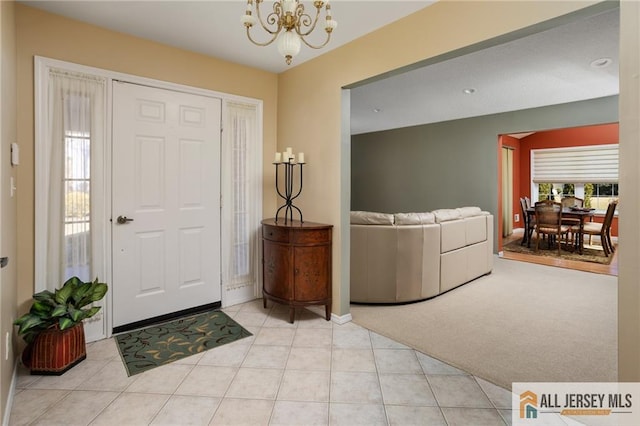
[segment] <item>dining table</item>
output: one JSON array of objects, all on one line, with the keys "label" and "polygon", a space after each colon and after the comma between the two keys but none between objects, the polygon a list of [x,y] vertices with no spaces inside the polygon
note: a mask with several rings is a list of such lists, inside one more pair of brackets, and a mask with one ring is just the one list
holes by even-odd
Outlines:
[{"label": "dining table", "polygon": [[[571,207],[562,207],[562,218],[573,218],[578,219],[579,225],[578,237],[576,242],[578,253],[583,255],[583,245],[584,237],[583,230],[586,219],[592,219],[595,214],[595,208]],[[530,220],[535,217],[535,207],[533,206],[527,208],[526,212]],[[525,231],[525,242],[528,243],[529,233]]]}]

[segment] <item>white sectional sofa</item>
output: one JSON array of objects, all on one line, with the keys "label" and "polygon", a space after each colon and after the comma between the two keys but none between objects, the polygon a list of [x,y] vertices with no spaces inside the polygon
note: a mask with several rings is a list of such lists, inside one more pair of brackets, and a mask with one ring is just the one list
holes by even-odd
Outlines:
[{"label": "white sectional sofa", "polygon": [[367,303],[401,303],[421,300],[433,297],[491,272],[493,265],[493,216],[477,207],[464,207],[455,209],[442,209],[424,213],[402,213],[392,214],[358,211],[351,212],[351,226],[350,297],[352,302]]}]

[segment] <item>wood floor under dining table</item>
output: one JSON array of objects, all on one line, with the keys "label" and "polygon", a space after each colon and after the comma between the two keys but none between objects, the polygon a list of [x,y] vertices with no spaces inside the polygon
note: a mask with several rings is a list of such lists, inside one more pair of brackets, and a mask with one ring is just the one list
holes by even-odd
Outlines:
[{"label": "wood floor under dining table", "polygon": [[[572,208],[566,207],[562,209],[562,218],[574,218],[579,220],[579,230],[576,243],[578,251],[581,255],[583,252],[583,248],[584,236],[583,232],[585,220],[593,218],[595,214],[595,209],[587,208]],[[526,211],[529,218],[529,222],[535,215],[535,207],[531,205]],[[528,233],[525,232],[525,238],[528,238]]]}]

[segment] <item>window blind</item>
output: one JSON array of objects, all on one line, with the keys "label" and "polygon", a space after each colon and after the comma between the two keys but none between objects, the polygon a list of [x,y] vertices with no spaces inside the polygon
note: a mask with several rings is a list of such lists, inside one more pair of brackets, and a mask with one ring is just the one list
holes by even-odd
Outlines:
[{"label": "window blind", "polygon": [[609,144],[607,145],[600,145],[564,148],[540,149],[532,150],[531,168],[533,182],[538,183],[617,183],[619,178],[619,144]]}]

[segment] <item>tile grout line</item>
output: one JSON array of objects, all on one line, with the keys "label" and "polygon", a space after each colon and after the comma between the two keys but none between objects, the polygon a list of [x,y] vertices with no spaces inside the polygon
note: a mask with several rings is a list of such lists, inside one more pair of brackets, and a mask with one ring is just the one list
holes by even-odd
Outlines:
[{"label": "tile grout line", "polygon": [[372,330],[365,329],[369,338],[369,343],[370,345],[376,371],[376,375],[380,391],[382,410],[383,408],[384,417],[387,425],[391,424],[390,423],[389,416],[387,412],[387,409],[380,376],[380,371],[378,365],[378,363],[375,352],[375,349],[372,337]]},{"label": "tile grout line", "polygon": [[[438,409],[446,425],[449,425],[449,421],[447,419],[438,399],[435,392],[434,393],[433,387],[429,378],[429,375],[422,364],[419,359],[418,359],[428,385],[432,393]],[[414,349],[414,353],[418,351]],[[416,353],[416,358],[417,356],[418,358],[417,353]],[[425,354],[424,354],[426,356],[430,356]]]},{"label": "tile grout line", "polygon": [[[293,326],[294,331],[292,339],[287,352],[286,360],[285,360],[277,391],[276,392],[268,423],[271,424],[274,414],[278,400],[278,397],[281,391],[283,385],[284,379],[286,372],[286,368],[288,361],[290,357],[291,351],[296,334],[297,334],[298,326],[295,322],[298,316],[298,312],[295,312],[294,315],[294,328]],[[269,317],[271,313],[270,311]]]},{"label": "tile grout line", "polygon": [[[211,419],[208,424],[211,424],[222,404],[227,397],[229,391],[234,381],[237,377],[243,364],[246,360],[251,350],[255,343],[260,332],[264,328],[264,324],[273,311],[273,305],[268,311],[265,316],[264,320],[262,321],[260,326],[253,326],[260,329],[256,333],[252,333],[253,339],[241,362],[239,364],[223,395],[220,399],[218,406],[212,415]],[[242,312],[242,309],[240,309],[235,313],[237,314]],[[271,409],[270,418],[273,412],[273,406]]]},{"label": "tile grout line", "polygon": [[[150,418],[149,424],[152,424],[154,421],[173,397],[176,396],[176,392],[195,368],[197,364],[197,362],[194,364],[185,364],[190,365],[190,369],[179,382],[173,391],[162,405],[155,414]],[[131,384],[128,385],[131,386]]]}]

